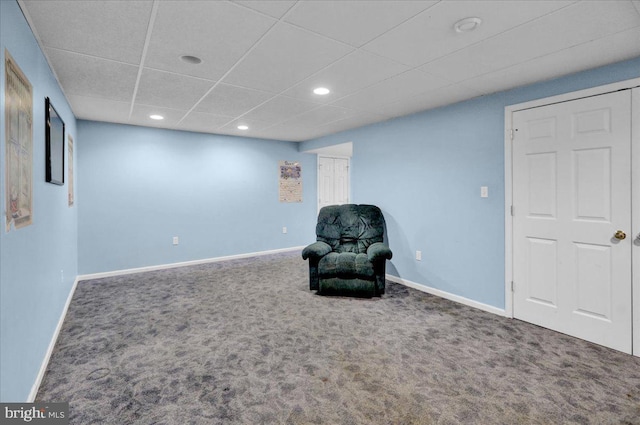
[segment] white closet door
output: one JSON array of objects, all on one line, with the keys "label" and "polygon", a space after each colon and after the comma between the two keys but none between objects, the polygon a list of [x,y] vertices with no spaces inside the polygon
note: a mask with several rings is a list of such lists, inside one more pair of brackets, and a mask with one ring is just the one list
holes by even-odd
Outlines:
[{"label": "white closet door", "polygon": [[631,225],[631,90],[622,91],[515,112],[513,116],[514,137],[513,144],[513,219],[514,317],[625,352],[630,353],[632,348],[631,248],[633,239]]},{"label": "white closet door", "polygon": [[319,163],[318,167],[318,182],[319,186],[318,195],[318,209],[328,205],[332,205],[334,197],[334,173],[333,158],[325,157],[319,157],[318,160]]},{"label": "white closet door", "polygon": [[349,202],[349,160],[346,158],[337,158],[318,156],[318,209],[328,205],[344,204]]},{"label": "white closet door", "polygon": [[349,163],[348,159],[344,158],[334,158],[334,172],[335,180],[334,178],[335,189],[334,193],[335,195],[334,200],[336,204],[344,204],[349,202],[349,175],[348,171]]}]

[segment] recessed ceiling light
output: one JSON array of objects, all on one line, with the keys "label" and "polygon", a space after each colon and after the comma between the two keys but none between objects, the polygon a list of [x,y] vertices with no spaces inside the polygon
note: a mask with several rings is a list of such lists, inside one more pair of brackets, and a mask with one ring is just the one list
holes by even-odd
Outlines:
[{"label": "recessed ceiling light", "polygon": [[153,114],[148,117],[154,120],[162,120],[165,118],[162,116],[157,114]]},{"label": "recessed ceiling light", "polygon": [[460,33],[473,31],[479,27],[482,22],[481,18],[475,17],[469,17],[459,21],[454,24],[454,28],[456,32]]},{"label": "recessed ceiling light", "polygon": [[189,55],[184,55],[180,57],[181,60],[189,64],[200,64],[202,61],[202,59],[198,57]]},{"label": "recessed ceiling light", "polygon": [[328,88],[322,87],[318,87],[313,90],[314,93],[318,95],[326,95],[330,93],[330,91]]},{"label": "recessed ceiling light", "polygon": [[250,128],[246,125],[239,125],[236,127],[240,130],[247,130]]}]

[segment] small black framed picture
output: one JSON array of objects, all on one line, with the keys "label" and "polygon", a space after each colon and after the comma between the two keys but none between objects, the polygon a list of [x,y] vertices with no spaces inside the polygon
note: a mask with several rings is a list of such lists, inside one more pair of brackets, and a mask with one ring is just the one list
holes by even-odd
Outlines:
[{"label": "small black framed picture", "polygon": [[65,127],[64,122],[56,111],[49,98],[45,97],[45,118],[46,162],[46,182],[52,183],[58,185],[64,185]]}]

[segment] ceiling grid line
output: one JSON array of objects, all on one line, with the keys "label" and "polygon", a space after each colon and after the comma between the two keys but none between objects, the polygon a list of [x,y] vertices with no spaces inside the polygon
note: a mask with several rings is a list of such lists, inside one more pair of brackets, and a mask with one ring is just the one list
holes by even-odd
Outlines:
[{"label": "ceiling grid line", "polygon": [[[408,1],[374,0],[310,1],[283,0],[165,1],[156,0],[117,2],[110,1],[16,0],[76,118],[151,127],[279,140],[302,141],[586,70],[640,57],[640,0],[540,0]],[[454,24],[472,16],[482,20],[472,32],[455,32]],[[323,86],[332,91],[326,96],[315,95],[313,89]],[[187,54],[203,60],[197,65],[180,59]],[[152,113],[164,116],[159,122],[149,119]],[[242,131],[236,125],[247,124],[249,129]]]},{"label": "ceiling grid line", "polygon": [[573,6],[581,0],[576,0],[567,5],[543,15],[534,18],[530,20],[526,21],[490,36],[477,41],[477,42],[467,45],[456,50],[453,50],[444,55],[434,58],[417,66],[416,68],[422,68],[426,65],[448,57],[465,50],[473,48],[505,34],[516,30],[531,23],[559,12],[565,9]]},{"label": "ceiling grid line", "polygon": [[[581,43],[577,44],[557,50],[553,52],[545,54],[526,60],[515,65],[511,65],[484,73],[458,82],[458,84],[463,84],[467,82],[475,79],[484,77],[488,75],[507,70],[514,67],[518,67],[532,62],[534,63],[544,58],[559,54],[565,51],[569,51],[577,47],[581,46],[585,46],[590,44],[594,42],[594,40],[589,40]],[[627,28],[613,33],[608,35],[605,39],[620,34],[640,28],[640,24],[633,28]],[[640,37],[638,41],[640,44]]]},{"label": "ceiling grid line", "polygon": [[[189,114],[195,110],[198,106],[217,86],[223,82],[225,78],[254,50],[274,29],[282,20],[288,14],[294,9],[297,4],[297,1],[281,18],[276,20],[258,40],[235,62],[220,78],[193,106],[178,122],[179,125]],[[224,125],[228,125],[231,121]],[[224,127],[223,125],[217,128]]]},{"label": "ceiling grid line", "polygon": [[[373,86],[383,83],[389,79],[394,78],[411,71],[417,71],[436,77],[435,75],[421,69],[426,63],[414,66],[392,59],[390,59],[397,63],[409,67],[406,71],[373,83],[362,88],[355,92],[347,94],[335,99],[326,105],[332,106],[335,103],[348,97],[355,95],[368,89]],[[401,22],[370,40],[360,47],[351,45],[348,46],[357,49],[344,56],[355,54],[358,51],[363,50],[371,54],[377,55],[377,53],[366,50],[366,46],[394,29],[412,20],[416,19],[421,15],[442,4],[442,0],[441,0]],[[289,121],[295,120],[295,118],[316,110],[322,107],[321,105],[311,110],[302,112],[301,113],[274,123],[264,129],[269,129]],[[341,58],[319,70],[296,84],[296,85],[310,79],[319,74],[324,70],[331,67],[334,63],[344,59]],[[246,112],[245,114],[235,118],[224,125],[227,125],[238,120],[238,119],[263,105],[271,100],[271,98],[265,102]],[[334,39],[314,31],[306,30],[318,35],[336,41],[340,42],[340,40]],[[335,120],[326,122],[318,126],[328,125],[335,122],[341,121],[343,119],[337,119]],[[290,22],[286,22],[287,24],[295,26],[304,30],[305,28],[301,27]],[[284,90],[274,97],[283,95],[287,90]],[[333,106],[334,107],[353,111],[355,111],[349,108],[342,108],[338,106]],[[455,84],[455,81],[448,80],[444,77],[450,84],[449,85]],[[479,40],[476,44],[483,42],[490,38]],[[466,46],[453,52],[465,49],[470,46]],[[539,18],[520,24],[523,25]],[[496,34],[492,37],[502,34],[502,32]],[[566,6],[564,7],[570,7],[573,3]],[[415,98],[421,94],[416,94]],[[431,91],[430,89],[425,92]]]},{"label": "ceiling grid line", "polygon": [[[364,45],[359,47],[325,35],[316,31],[314,31],[286,20],[286,16],[290,14],[296,7],[300,3],[297,1],[278,21],[328,40],[342,44],[354,50],[337,59],[298,82],[294,83],[295,86],[321,73],[346,57],[364,49]],[[235,122],[242,121],[243,117],[280,96],[288,97],[284,93],[289,89],[285,89],[268,99],[222,125],[218,126],[218,130]],[[295,118],[322,108],[326,104],[319,104],[314,108],[272,123],[264,128],[267,130],[274,127],[289,121],[295,120]],[[441,0],[411,16],[405,20],[395,25],[373,39],[375,39],[432,8],[442,1]],[[324,123],[318,127],[342,120],[341,118],[330,121]],[[215,89],[215,85],[210,91],[205,94],[199,103]],[[336,106],[332,107],[351,111],[355,111],[353,109]],[[181,120],[181,121],[194,109],[199,105],[197,103]],[[219,83],[223,82],[225,76],[229,74],[231,70],[220,79]],[[373,83],[364,87],[365,89],[378,83]],[[334,102],[339,100],[349,95],[346,95],[334,100]],[[381,57],[383,57],[373,52],[366,52]]]},{"label": "ceiling grid line", "polygon": [[[287,21],[284,23],[318,36],[346,45],[354,50],[339,58],[293,85],[296,86],[309,80],[321,73],[346,57],[354,54],[359,51],[366,51],[367,53],[382,57],[376,53],[364,50],[365,45],[388,32],[432,8],[443,0],[440,0],[432,5],[401,22],[397,24],[370,40],[362,46],[357,46],[347,43],[345,43],[338,39],[330,37],[316,31],[311,30]],[[279,96],[287,96],[283,94],[289,89],[286,89],[277,94],[239,116],[219,127],[220,128],[239,120],[244,116],[259,108]],[[297,117],[321,108],[325,104],[319,104],[318,106],[308,111],[305,111],[293,116],[275,122],[264,129],[269,129],[276,126],[295,119]],[[343,98],[358,92],[356,92],[336,99],[330,103],[328,105]],[[328,124],[338,121],[342,119],[338,119],[327,122],[317,127]],[[378,82],[365,86],[361,91],[378,83]],[[287,13],[293,10],[298,3],[297,3],[289,9]],[[337,108],[353,111],[352,109],[333,106]],[[406,65],[391,59],[401,65]],[[281,21],[285,19],[286,14],[281,19]]]},{"label": "ceiling grid line", "polygon": [[35,38],[42,53],[44,55],[48,65],[57,83],[61,90],[63,95],[71,107],[72,111],[76,113],[67,95],[59,77],[54,67],[48,57],[44,49],[44,45],[37,29],[37,27],[34,23],[30,15],[26,10],[22,3],[18,2],[19,7],[29,26],[31,30],[34,37]]},{"label": "ceiling grid line", "polygon": [[148,26],[142,52],[136,80],[133,92],[132,97],[129,113],[129,120],[131,119],[133,112],[140,82],[140,81],[144,68],[145,61],[155,21],[157,15],[158,5],[158,0],[153,0],[152,8]]},{"label": "ceiling grid line", "polygon": [[[265,101],[246,111],[244,114],[240,115],[224,125],[228,125],[237,120],[266,104],[276,98],[280,96],[289,97],[284,94],[289,88],[281,91]],[[357,51],[357,49],[339,58],[317,71],[310,75],[304,79],[294,84],[294,86],[308,80],[314,76],[319,74],[341,60]],[[306,113],[311,112],[314,110],[321,108],[324,104],[319,103],[317,107],[314,108],[309,111],[301,112],[301,113],[280,121],[277,121],[265,128],[268,129],[275,126]],[[312,99],[308,102],[315,103]],[[347,107],[342,109],[348,109]]]},{"label": "ceiling grid line", "polygon": [[99,56],[67,49],[57,47],[53,47],[49,46],[47,50],[57,51],[88,58],[101,60],[123,65],[134,66],[138,67],[140,65],[137,63],[127,62],[111,58],[107,58]]},{"label": "ceiling grid line", "polygon": [[[296,85],[320,73],[331,66],[357,51],[359,48],[316,32],[294,24],[285,20],[287,16],[291,13],[300,2],[296,2],[278,21],[304,31],[329,40],[340,43],[354,50],[348,53],[323,67],[307,77],[293,84]],[[230,125],[235,122],[242,121],[242,117],[243,117],[280,96],[289,97],[283,94],[288,90],[288,88],[281,91],[270,98],[243,113],[217,128],[221,128]],[[322,107],[324,104],[318,104],[318,106],[310,110],[287,118],[280,121],[276,121],[264,128],[269,129],[275,126],[295,118],[305,113],[312,112]],[[311,99],[310,103],[314,103]]]}]

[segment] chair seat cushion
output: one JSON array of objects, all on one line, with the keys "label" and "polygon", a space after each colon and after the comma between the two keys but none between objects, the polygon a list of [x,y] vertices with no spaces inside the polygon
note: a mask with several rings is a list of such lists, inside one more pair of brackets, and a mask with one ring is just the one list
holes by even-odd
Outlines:
[{"label": "chair seat cushion", "polygon": [[370,280],[375,280],[375,275],[373,265],[365,253],[358,254],[351,252],[342,252],[344,253],[331,252],[320,259],[318,266],[318,273],[320,278],[325,277],[356,278]]}]

